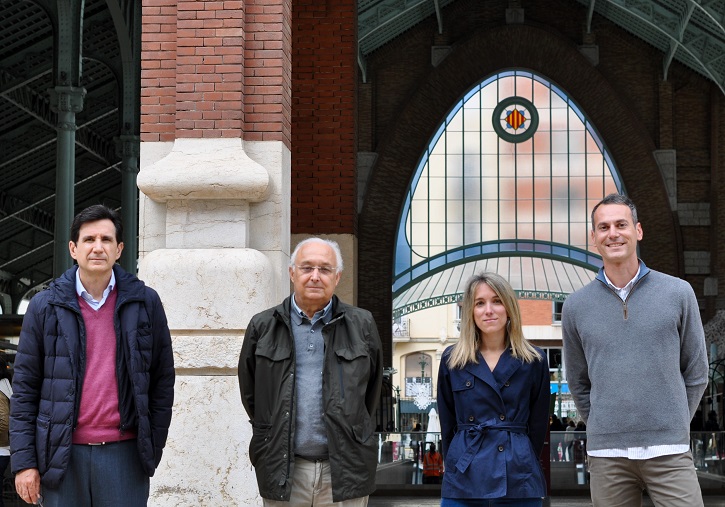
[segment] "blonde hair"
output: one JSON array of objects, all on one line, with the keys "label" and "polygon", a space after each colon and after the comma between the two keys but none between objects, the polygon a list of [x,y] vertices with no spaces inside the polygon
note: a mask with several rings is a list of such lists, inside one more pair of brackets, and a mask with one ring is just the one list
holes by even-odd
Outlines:
[{"label": "blonde hair", "polygon": [[467,283],[462,304],[461,317],[461,328],[459,341],[453,346],[448,361],[449,368],[461,368],[470,363],[478,363],[477,354],[480,347],[480,332],[475,323],[473,313],[476,292],[480,283],[486,283],[496,294],[503,304],[509,319],[506,328],[505,345],[511,348],[512,356],[528,363],[542,359],[539,354],[523,335],[520,308],[515,294],[509,283],[497,273],[485,272],[473,276]]}]

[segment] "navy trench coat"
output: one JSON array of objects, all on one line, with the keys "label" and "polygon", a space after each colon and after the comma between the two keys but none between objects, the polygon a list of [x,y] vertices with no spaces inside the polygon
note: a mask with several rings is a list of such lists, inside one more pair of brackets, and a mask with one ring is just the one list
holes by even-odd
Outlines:
[{"label": "navy trench coat", "polygon": [[477,364],[470,363],[461,369],[450,369],[447,363],[451,351],[451,346],[444,352],[439,369],[437,401],[440,415],[445,470],[441,497],[458,499],[539,498],[546,496],[546,485],[539,459],[547,432],[550,389],[548,362],[544,353],[536,348],[542,359],[529,364],[513,358],[509,348],[502,355],[492,373],[479,352]]}]

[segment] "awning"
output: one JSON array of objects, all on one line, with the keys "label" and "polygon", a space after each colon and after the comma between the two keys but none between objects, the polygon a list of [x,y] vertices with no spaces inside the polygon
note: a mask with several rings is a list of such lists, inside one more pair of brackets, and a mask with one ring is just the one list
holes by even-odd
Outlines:
[{"label": "awning", "polygon": [[430,412],[431,408],[435,408],[437,411],[437,403],[434,401],[429,405],[423,409],[418,408],[413,401],[407,400],[400,400],[400,410],[402,414],[427,414]]},{"label": "awning", "polygon": [[[555,382],[550,382],[550,393],[553,394],[557,394],[559,391],[559,383],[554,381]],[[562,382],[561,385],[561,393],[566,393],[566,394],[570,393],[568,383],[566,382]]]},{"label": "awning", "polygon": [[394,317],[399,317],[426,308],[453,303],[460,300],[464,291],[466,282],[476,273],[487,271],[495,272],[507,279],[520,299],[564,300],[566,296],[587,284],[595,278],[596,271],[565,261],[539,257],[518,257],[510,256],[483,259],[455,266],[435,273],[407,289],[393,300]]}]

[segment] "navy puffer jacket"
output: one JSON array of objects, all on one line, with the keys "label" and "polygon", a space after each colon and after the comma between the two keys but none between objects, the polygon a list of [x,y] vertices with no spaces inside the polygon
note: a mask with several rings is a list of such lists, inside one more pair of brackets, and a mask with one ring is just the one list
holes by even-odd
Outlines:
[{"label": "navy puffer jacket", "polygon": [[[76,266],[50,284],[49,288],[32,298],[24,318],[15,362],[10,422],[11,467],[13,474],[28,468],[38,468],[43,486],[54,488],[60,484],[69,463],[73,429],[76,425],[85,369],[85,329],[75,288]],[[160,461],[167,437],[171,418],[175,376],[170,336],[164,311],[158,294],[133,275],[126,273],[117,264],[114,268],[116,280],[117,300],[114,317],[117,341],[117,365],[118,393],[121,430],[134,429],[137,433],[137,442],[140,458],[146,473],[151,477]]]}]

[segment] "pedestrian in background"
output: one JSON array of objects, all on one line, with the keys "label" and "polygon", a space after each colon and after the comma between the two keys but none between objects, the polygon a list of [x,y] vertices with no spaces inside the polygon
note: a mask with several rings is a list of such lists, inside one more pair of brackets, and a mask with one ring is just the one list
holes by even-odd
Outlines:
[{"label": "pedestrian in background", "polygon": [[438,452],[434,443],[430,443],[429,450],[423,455],[423,484],[440,484],[444,469],[442,455]]},{"label": "pedestrian in background", "polygon": [[5,357],[0,356],[0,507],[4,507],[2,489],[3,479],[10,461],[9,428],[10,400],[12,396],[11,373]]}]

